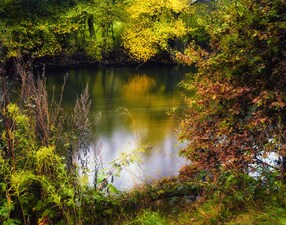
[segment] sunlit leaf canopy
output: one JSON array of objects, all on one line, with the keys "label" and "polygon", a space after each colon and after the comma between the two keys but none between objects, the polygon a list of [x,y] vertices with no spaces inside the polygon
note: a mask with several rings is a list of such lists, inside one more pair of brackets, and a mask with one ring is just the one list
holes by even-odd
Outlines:
[{"label": "sunlit leaf canopy", "polygon": [[97,60],[101,60],[116,52],[121,52],[123,48],[125,52],[132,60],[141,61],[146,61],[155,56],[163,52],[164,54],[173,55],[173,51],[178,50],[178,46],[188,42],[187,34],[191,27],[189,19],[192,12],[192,3],[185,0],[170,0],[166,1],[154,0],[139,1],[135,0],[113,0],[101,1],[97,0],[83,1],[69,0],[61,1],[47,0],[43,1],[37,0],[26,1],[22,0],[8,0],[0,2],[0,32],[1,44],[3,48],[2,54],[2,58],[18,57],[24,55],[29,55],[35,57],[62,55],[72,55],[77,54],[86,55]]},{"label": "sunlit leaf canopy", "polygon": [[124,45],[130,52],[133,57],[138,60],[146,61],[157,54],[161,51],[170,51],[171,49],[169,44],[169,40],[177,40],[187,34],[188,28],[183,16],[191,12],[191,8],[187,0],[172,0],[168,1],[156,0],[143,1],[137,0],[134,1],[130,1],[127,7],[127,12],[130,20],[124,33]]}]

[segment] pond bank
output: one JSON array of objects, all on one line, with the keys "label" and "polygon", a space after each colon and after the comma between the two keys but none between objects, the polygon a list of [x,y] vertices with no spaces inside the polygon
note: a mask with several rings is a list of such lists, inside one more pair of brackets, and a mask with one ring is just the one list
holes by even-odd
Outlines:
[{"label": "pond bank", "polygon": [[60,54],[53,56],[47,56],[35,59],[35,65],[39,65],[44,64],[50,67],[73,67],[85,65],[92,65],[106,67],[119,66],[124,67],[128,66],[135,67],[139,67],[143,65],[176,65],[179,63],[168,55],[161,54],[161,55],[152,58],[145,62],[136,60],[130,57],[126,52],[122,50],[118,50],[109,54],[108,56],[100,59],[96,59],[89,56],[84,52],[79,52],[69,55]]}]

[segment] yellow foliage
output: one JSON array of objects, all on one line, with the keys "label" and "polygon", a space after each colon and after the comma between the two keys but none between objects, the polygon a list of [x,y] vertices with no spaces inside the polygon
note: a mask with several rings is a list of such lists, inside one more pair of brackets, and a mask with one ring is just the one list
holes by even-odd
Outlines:
[{"label": "yellow foliage", "polygon": [[146,61],[150,58],[157,53],[157,49],[154,46],[155,43],[159,41],[154,38],[154,37],[150,31],[151,30],[146,29],[138,35],[138,33],[134,33],[132,30],[128,30],[125,32],[124,39],[124,44],[127,49],[128,49],[135,59]]},{"label": "yellow foliage", "polygon": [[137,60],[142,61],[146,61],[157,54],[161,50],[169,50],[168,40],[183,37],[187,32],[187,26],[180,16],[191,9],[186,0],[170,0],[166,1],[162,0],[134,0],[129,5],[126,10],[129,15],[130,20],[123,36],[123,42],[126,49],[128,49],[132,56]]},{"label": "yellow foliage", "polygon": [[21,113],[20,112],[19,107],[15,104],[11,103],[7,106],[7,110],[10,116],[15,120],[16,124],[27,125],[29,121],[29,118],[25,115]]},{"label": "yellow foliage", "polygon": [[36,160],[36,165],[38,173],[39,172],[47,171],[46,172],[52,168],[53,166],[57,166],[54,164],[57,162],[59,162],[59,156],[56,155],[54,149],[55,151],[55,146],[41,146],[37,151],[35,156]]},{"label": "yellow foliage", "polygon": [[187,12],[189,9],[189,0],[168,0],[170,1],[166,1],[166,3],[169,7],[170,8],[175,12],[177,13],[182,12]]},{"label": "yellow foliage", "polygon": [[38,150],[36,154],[36,158],[37,162],[42,162],[49,159],[53,157],[54,153],[54,151],[55,147],[53,146],[47,146],[49,147],[44,146],[42,147]]},{"label": "yellow foliage", "polygon": [[123,89],[126,93],[127,94],[133,93],[134,94],[145,94],[149,92],[150,90],[150,89],[154,88],[156,84],[155,80],[145,75],[141,76],[140,75],[136,75],[130,79]]},{"label": "yellow foliage", "polygon": [[161,12],[166,11],[172,11],[176,13],[185,12],[189,11],[189,5],[187,0],[134,0],[133,2],[132,0],[130,7],[127,8],[127,12],[131,15],[131,18],[136,19],[142,15],[143,14],[147,14],[151,15],[163,13]]},{"label": "yellow foliage", "polygon": [[8,58],[18,57],[19,56],[19,52],[16,50],[12,50],[8,52],[7,57]]},{"label": "yellow foliage", "polygon": [[11,186],[14,190],[15,192],[18,196],[23,192],[28,189],[28,184],[31,184],[33,180],[35,180],[37,179],[35,175],[33,173],[29,171],[24,171],[20,170],[11,174]]}]

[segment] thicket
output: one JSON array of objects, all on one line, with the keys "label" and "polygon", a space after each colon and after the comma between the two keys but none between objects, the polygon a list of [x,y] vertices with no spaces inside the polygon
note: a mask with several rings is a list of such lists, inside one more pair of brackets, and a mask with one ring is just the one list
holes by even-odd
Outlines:
[{"label": "thicket", "polygon": [[[105,224],[112,223],[113,213],[118,211],[118,202],[109,196],[118,191],[106,180],[112,173],[101,171],[100,160],[94,162],[94,171],[87,165],[86,160],[80,157],[79,151],[86,155],[95,154],[95,159],[100,159],[100,148],[90,154],[89,143],[94,143],[97,117],[91,117],[89,111],[90,104],[88,86],[75,103],[74,112],[70,115],[65,115],[60,106],[61,96],[57,102],[54,98],[48,100],[44,77],[36,77],[32,74],[31,65],[18,61],[16,65],[17,69],[17,74],[21,83],[13,88],[6,78],[5,71],[1,67],[1,111],[0,118],[1,122],[0,153],[0,224],[7,224],[86,224]],[[92,185],[88,177],[92,172],[94,176],[94,181]]]},{"label": "thicket", "polygon": [[214,11],[199,18],[210,38],[209,46],[205,47],[194,42],[189,47],[184,54],[178,54],[178,58],[185,63],[197,65],[198,72],[189,76],[183,84],[186,90],[184,96],[187,107],[181,121],[180,138],[186,141],[186,147],[180,152],[191,162],[181,170],[181,174],[206,183],[209,187],[207,192],[212,200],[212,204],[218,206],[216,218],[210,218],[209,223],[213,219],[214,223],[218,223],[226,218],[231,218],[235,212],[250,207],[259,208],[261,201],[285,208],[286,194],[285,190],[286,152],[285,106],[286,102],[286,63],[285,59],[286,53],[285,31],[286,19],[285,11],[286,7],[285,1],[272,1],[264,0],[252,1],[247,0],[229,1],[217,1]]}]

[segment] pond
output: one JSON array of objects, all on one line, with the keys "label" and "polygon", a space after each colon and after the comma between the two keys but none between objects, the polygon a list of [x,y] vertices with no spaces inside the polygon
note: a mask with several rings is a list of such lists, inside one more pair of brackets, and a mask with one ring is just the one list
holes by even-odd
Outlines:
[{"label": "pond", "polygon": [[[101,150],[101,159],[103,168],[111,168],[111,162],[121,157],[122,161],[131,160],[133,154],[139,156],[135,161],[139,160],[141,163],[132,163],[121,171],[119,177],[115,177],[113,183],[117,188],[121,190],[130,188],[136,185],[166,176],[176,175],[184,160],[177,155],[178,149],[178,142],[174,134],[175,120],[166,114],[171,109],[183,106],[180,95],[178,84],[183,78],[188,69],[186,68],[176,68],[166,66],[162,67],[150,67],[137,69],[131,68],[104,68],[86,67],[67,69],[59,69],[47,70],[47,88],[50,96],[53,88],[56,96],[60,95],[65,73],[69,75],[66,84],[62,102],[62,107],[67,111],[71,111],[77,98],[88,84],[92,103],[91,108],[92,113],[100,114],[100,119],[97,125],[96,144],[90,144],[89,163],[90,169],[94,168],[94,150],[100,148]],[[137,154],[139,149],[145,149]],[[121,154],[125,152],[125,159]]]}]

